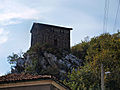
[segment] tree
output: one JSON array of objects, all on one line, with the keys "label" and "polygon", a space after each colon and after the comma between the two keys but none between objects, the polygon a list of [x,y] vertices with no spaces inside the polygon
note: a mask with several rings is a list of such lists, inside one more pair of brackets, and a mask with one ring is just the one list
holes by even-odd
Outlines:
[{"label": "tree", "polygon": [[19,56],[16,54],[12,53],[12,55],[10,55],[7,57],[8,61],[10,64],[15,65],[16,64],[18,59],[19,59]]},{"label": "tree", "polygon": [[[107,33],[105,34],[103,34],[97,37],[92,38],[90,42],[90,46],[87,51],[86,61],[87,60],[89,62],[92,67],[95,72],[96,70],[96,75],[99,75],[100,71],[100,67],[101,63],[103,64],[105,72],[109,71],[110,72],[109,76],[107,75],[105,75],[105,85],[108,89],[112,90],[117,90],[119,88],[120,90],[120,76],[119,78],[120,72],[120,40],[119,33],[120,35],[119,31],[118,33],[111,35]],[[115,82],[115,84],[111,83],[114,82]],[[111,84],[112,86],[110,89]],[[114,89],[113,88],[114,86]]]},{"label": "tree", "polygon": [[17,72],[15,73],[20,73],[24,71],[24,65],[21,66],[18,64],[19,60],[23,58],[23,51],[21,54],[21,52],[18,54],[12,53],[12,55],[10,55],[7,57],[8,61],[11,65],[11,73]]},{"label": "tree", "polygon": [[80,59],[84,60],[85,62],[85,57],[87,54],[87,50],[89,47],[89,41],[87,39],[86,41],[82,41],[82,42],[72,47],[71,50],[72,54],[76,56]]},{"label": "tree", "polygon": [[91,90],[89,89],[94,90],[100,90],[100,81],[99,83],[100,79],[99,81],[100,78],[96,76],[95,75],[90,65],[88,64],[86,64],[86,65],[79,68],[78,69],[78,70],[73,69],[72,73],[68,73],[68,79],[65,80],[64,83],[69,86],[72,90]]},{"label": "tree", "polygon": [[[113,34],[112,35],[108,33],[103,34],[99,36],[91,38],[92,39],[88,42],[83,42],[72,47],[72,53],[80,58],[84,59],[84,66],[76,71],[74,69],[73,72],[68,74],[68,80],[67,85],[68,85],[74,89],[80,89],[85,90],[92,87],[91,85],[93,85],[93,86],[92,90],[94,90],[94,86],[100,86],[100,77],[101,69],[100,71],[101,62],[104,66],[104,68],[105,72],[109,71],[110,72],[109,74],[105,74],[104,80],[105,82],[105,86],[106,90],[116,90],[120,89],[120,76],[119,78],[120,72],[120,32]],[[95,80],[95,85],[92,80],[96,79]],[[88,80],[90,82],[85,82]],[[90,64],[87,66],[85,65]],[[81,88],[78,87],[80,86]],[[90,78],[92,77],[92,79]],[[82,85],[81,83],[82,81]],[[88,72],[89,71],[91,72]]]}]

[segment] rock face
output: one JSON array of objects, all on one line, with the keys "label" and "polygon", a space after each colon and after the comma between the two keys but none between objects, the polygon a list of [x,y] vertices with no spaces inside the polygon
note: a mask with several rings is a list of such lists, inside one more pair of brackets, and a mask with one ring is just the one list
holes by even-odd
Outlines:
[{"label": "rock face", "polygon": [[47,58],[45,59],[41,59],[42,64],[43,68],[45,63],[49,63],[50,66],[53,66],[59,68],[59,69],[61,72],[65,72],[69,70],[72,70],[73,68],[77,68],[77,67],[82,65],[82,60],[79,59],[75,56],[71,54],[65,55],[67,56],[60,58],[62,59],[56,59],[58,58],[54,55],[50,53],[46,53],[45,51],[44,56],[43,58]]},{"label": "rock face", "polygon": [[[74,69],[72,68],[76,69],[83,64],[83,61],[79,59],[75,56],[71,54],[68,54],[64,55],[59,59],[54,55],[50,53],[44,52],[43,53],[43,54],[39,56],[39,61],[38,59],[37,65],[38,65],[36,70],[39,71],[40,74],[50,74],[54,75],[54,74],[58,76],[59,77],[64,78],[64,76],[68,71],[70,72]],[[25,68],[29,67],[27,66],[32,66],[33,62],[32,64],[32,61],[28,55],[26,59],[20,60],[20,61],[24,62],[22,61],[26,62],[24,64]],[[22,68],[23,66],[23,65],[19,64],[20,65],[21,65]],[[16,69],[15,71],[17,71]],[[41,68],[38,68],[39,67]]]},{"label": "rock face", "polygon": [[69,71],[70,72],[74,69],[72,68],[76,69],[80,66],[82,66],[83,62],[83,61],[79,59],[75,56],[71,54],[68,54],[61,57],[63,58],[59,59],[54,55],[50,53],[44,52],[42,56],[40,56],[39,61],[39,66],[40,66],[42,70],[41,69],[41,74],[44,74],[45,71],[45,74],[48,74],[49,71],[49,74],[53,74],[54,76],[54,73],[57,73],[58,77],[60,77],[64,78],[64,75]]}]

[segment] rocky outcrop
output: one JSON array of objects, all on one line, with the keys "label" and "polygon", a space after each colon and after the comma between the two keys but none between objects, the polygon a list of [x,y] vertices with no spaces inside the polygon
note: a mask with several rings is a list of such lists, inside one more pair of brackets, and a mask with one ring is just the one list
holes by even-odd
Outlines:
[{"label": "rocky outcrop", "polygon": [[[36,66],[41,68],[39,69],[40,68],[36,69],[41,73],[39,74],[45,74],[43,73],[47,74],[49,72],[50,75],[52,73],[54,76],[54,73],[58,73],[56,74],[63,77],[65,76],[63,75],[69,71],[70,72],[74,69],[72,68],[76,69],[83,64],[83,61],[80,59],[79,59],[75,56],[71,54],[62,54],[64,55],[60,57],[62,58],[58,58],[56,55],[50,54],[52,53],[43,52],[42,56],[40,53],[39,59],[37,63],[38,66]],[[27,66],[32,66],[33,63],[31,62],[33,62],[30,57],[31,56],[27,55],[27,58],[19,61],[19,63],[24,61],[24,64],[25,68],[29,67]],[[22,68],[23,66],[23,65],[19,64],[20,65],[21,65]]]}]

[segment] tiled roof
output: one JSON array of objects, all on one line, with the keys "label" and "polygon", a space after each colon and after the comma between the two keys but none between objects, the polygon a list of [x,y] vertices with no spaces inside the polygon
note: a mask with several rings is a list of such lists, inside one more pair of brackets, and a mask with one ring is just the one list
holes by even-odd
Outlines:
[{"label": "tiled roof", "polygon": [[7,74],[9,75],[1,76],[0,79],[0,83],[8,83],[6,82],[10,83],[9,82],[22,81],[32,80],[41,79],[54,79],[56,78],[50,75],[38,75],[24,74]]},{"label": "tiled roof", "polygon": [[0,84],[11,83],[21,82],[28,81],[41,80],[53,80],[57,83],[63,86],[64,87],[69,88],[67,89],[72,90],[67,86],[65,85],[56,78],[54,76],[48,75],[35,75],[27,74],[21,73],[23,74],[9,74],[4,76],[0,76]]}]

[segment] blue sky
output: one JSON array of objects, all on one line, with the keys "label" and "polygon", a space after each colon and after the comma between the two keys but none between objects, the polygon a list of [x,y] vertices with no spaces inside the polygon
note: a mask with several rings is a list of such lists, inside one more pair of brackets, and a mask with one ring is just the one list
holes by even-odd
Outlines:
[{"label": "blue sky", "polygon": [[[37,22],[50,24],[64,26],[71,27],[74,29],[71,33],[71,46],[72,46],[80,42],[87,36],[91,37],[99,35],[103,33],[103,24],[104,8],[105,0],[0,0],[0,75],[7,74],[10,70],[10,66],[8,62],[7,61],[7,56],[12,54],[14,51],[14,53],[18,53],[21,51],[25,52],[25,51],[29,49],[30,45],[30,30],[32,26],[33,22]],[[120,22],[118,21],[117,22],[116,26],[116,30],[113,30],[114,21],[115,17],[116,9],[118,4],[118,0],[109,0],[110,2],[109,8],[108,23],[108,29],[104,32],[115,33],[120,27]],[[119,20],[120,20],[120,16],[118,13],[118,20]]]}]

